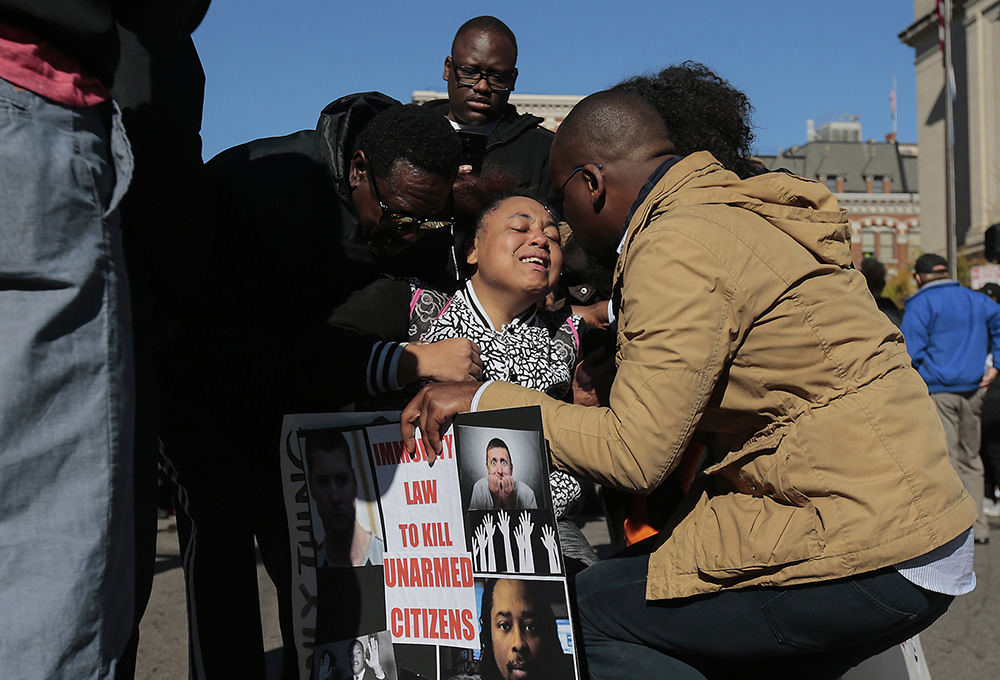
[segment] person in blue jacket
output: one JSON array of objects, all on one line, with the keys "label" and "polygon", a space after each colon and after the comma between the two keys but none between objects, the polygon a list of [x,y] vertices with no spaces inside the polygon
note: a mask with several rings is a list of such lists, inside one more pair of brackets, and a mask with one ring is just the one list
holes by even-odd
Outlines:
[{"label": "person in blue jacket", "polygon": [[[947,260],[940,255],[927,253],[917,258],[914,275],[920,290],[908,300],[901,328],[914,367],[925,381],[942,421],[952,462],[968,491],[976,498],[983,488],[984,469],[979,454],[981,436],[980,421],[983,399],[986,389],[996,376],[1000,346],[1000,304],[963,286],[949,277]],[[984,544],[989,542],[989,528],[980,506],[979,516],[974,526],[975,543]]]}]

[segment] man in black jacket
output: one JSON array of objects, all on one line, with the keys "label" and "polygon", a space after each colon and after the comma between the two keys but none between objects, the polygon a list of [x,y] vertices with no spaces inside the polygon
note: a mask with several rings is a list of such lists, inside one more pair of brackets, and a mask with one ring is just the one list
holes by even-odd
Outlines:
[{"label": "man in black jacket", "polygon": [[538,199],[545,199],[552,193],[549,175],[548,154],[554,134],[538,125],[544,119],[528,114],[521,114],[507,102],[516,82],[517,43],[513,32],[500,20],[491,16],[480,16],[465,22],[458,30],[452,44],[451,53],[445,60],[443,78],[448,84],[448,99],[428,102],[424,105],[445,116],[465,138],[466,148],[472,156],[468,158],[476,171],[480,162],[484,168],[501,171],[516,183],[518,189]]},{"label": "man in black jacket", "polygon": [[326,319],[339,303],[384,272],[448,283],[452,189],[460,159],[460,143],[447,122],[423,108],[406,106],[376,92],[339,98],[324,109],[316,129],[250,142],[222,152],[206,164],[207,226],[203,244],[209,263],[178,338],[161,357],[161,377],[169,427],[166,439],[167,470],[179,486],[179,529],[188,586],[191,678],[264,678],[254,539],[278,591],[286,676],[294,676],[295,658],[291,623],[289,538],[282,500],[278,438],[283,413],[331,411],[365,393],[365,386],[388,383],[413,360],[419,375],[432,376],[410,352],[424,348],[401,347],[327,326]]}]

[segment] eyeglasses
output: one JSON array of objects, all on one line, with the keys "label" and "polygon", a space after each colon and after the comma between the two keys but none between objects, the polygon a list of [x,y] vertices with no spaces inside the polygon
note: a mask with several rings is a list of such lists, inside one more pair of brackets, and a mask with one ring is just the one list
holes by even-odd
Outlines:
[{"label": "eyeglasses", "polygon": [[379,221],[380,225],[399,233],[406,234],[418,231],[432,231],[449,228],[454,225],[455,220],[451,218],[424,217],[422,218],[406,214],[393,210],[385,204],[379,192],[376,179],[373,173],[369,173],[375,197],[379,205],[382,215]]},{"label": "eyeglasses", "polygon": [[460,87],[474,88],[484,77],[491,91],[499,93],[510,91],[513,87],[517,73],[517,68],[510,71],[503,71],[481,70],[474,67],[458,64],[452,56],[451,63],[457,82]]},{"label": "eyeglasses", "polygon": [[[580,171],[584,169],[585,165],[581,165],[574,168],[560,187],[559,191],[559,195],[562,195],[566,186],[573,177],[575,175]],[[594,165],[598,170],[603,170],[603,165],[599,163]]]},{"label": "eyeglasses", "polygon": [[[585,165],[581,165],[574,168],[567,177],[558,190],[558,195],[549,199],[544,205],[549,211],[555,217],[557,221],[565,221],[563,204],[564,200],[563,195],[566,187],[571,179],[579,172],[584,169]],[[598,163],[594,166],[599,170],[603,170],[603,164]]]}]

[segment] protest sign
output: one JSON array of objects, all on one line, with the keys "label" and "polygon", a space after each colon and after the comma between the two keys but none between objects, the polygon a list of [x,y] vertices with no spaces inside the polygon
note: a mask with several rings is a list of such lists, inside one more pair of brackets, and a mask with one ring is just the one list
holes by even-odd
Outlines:
[{"label": "protest sign", "polygon": [[293,560],[293,606],[300,678],[313,680],[422,678],[444,680],[461,677],[569,680],[579,677],[573,642],[572,618],[548,484],[547,452],[537,408],[461,415],[443,438],[444,452],[431,466],[420,438],[414,457],[405,454],[396,413],[286,415],[282,437],[282,469]]}]

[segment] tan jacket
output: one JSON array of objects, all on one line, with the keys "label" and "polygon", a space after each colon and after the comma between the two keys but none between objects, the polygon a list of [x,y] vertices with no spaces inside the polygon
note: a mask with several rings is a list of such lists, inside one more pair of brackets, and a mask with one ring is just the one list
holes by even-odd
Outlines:
[{"label": "tan jacket", "polygon": [[823,184],[778,172],[740,181],[704,151],[684,158],[667,172],[633,216],[616,270],[616,289],[620,289],[617,372],[607,409],[568,405],[506,383],[495,383],[482,392],[480,409],[539,404],[556,466],[610,485],[641,492],[655,488],[678,464],[679,456],[695,433],[708,442],[710,461],[650,558],[647,598],[666,599],[753,585],[790,585],[862,573],[922,555],[970,528],[976,516],[975,506],[950,465],[942,427],[923,381],[912,368],[900,333],[877,308],[860,273],[851,269],[847,216]]}]

